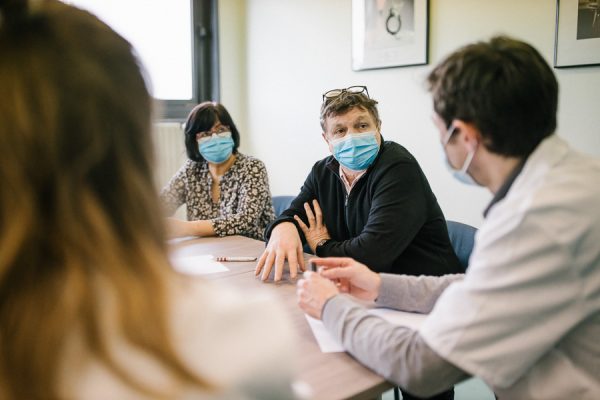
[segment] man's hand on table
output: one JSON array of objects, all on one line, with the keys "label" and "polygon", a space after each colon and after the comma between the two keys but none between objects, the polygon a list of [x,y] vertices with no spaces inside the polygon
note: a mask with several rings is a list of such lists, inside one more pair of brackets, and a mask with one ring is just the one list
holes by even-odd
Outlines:
[{"label": "man's hand on table", "polygon": [[273,230],[269,241],[264,252],[260,257],[256,267],[255,274],[257,276],[261,275],[261,280],[266,281],[268,279],[274,264],[275,268],[274,281],[280,281],[283,274],[285,261],[288,261],[290,272],[290,276],[292,279],[296,278],[299,269],[305,271],[302,243],[296,227],[292,222],[282,222],[276,226]]}]

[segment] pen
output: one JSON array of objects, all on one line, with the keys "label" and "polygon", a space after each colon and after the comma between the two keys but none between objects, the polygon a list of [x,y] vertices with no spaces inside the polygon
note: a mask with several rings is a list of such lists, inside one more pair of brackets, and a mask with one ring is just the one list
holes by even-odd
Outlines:
[{"label": "pen", "polygon": [[219,257],[216,257],[216,261],[221,262],[247,262],[256,261],[257,257],[239,256],[223,256]]}]

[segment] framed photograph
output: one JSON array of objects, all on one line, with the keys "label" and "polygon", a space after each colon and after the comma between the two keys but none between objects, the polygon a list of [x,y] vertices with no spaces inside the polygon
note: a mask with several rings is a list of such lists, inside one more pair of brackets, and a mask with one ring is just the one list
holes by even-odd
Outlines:
[{"label": "framed photograph", "polygon": [[419,65],[428,64],[428,24],[429,0],[352,0],[352,70],[359,70]]},{"label": "framed photograph", "polygon": [[557,0],[556,11],[556,23],[554,65],[557,68],[583,66],[600,65],[600,0]]}]

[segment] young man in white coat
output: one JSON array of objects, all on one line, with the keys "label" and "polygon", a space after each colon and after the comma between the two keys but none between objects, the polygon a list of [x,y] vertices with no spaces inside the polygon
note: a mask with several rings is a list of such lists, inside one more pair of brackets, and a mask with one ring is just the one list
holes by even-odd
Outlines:
[{"label": "young man in white coat", "polygon": [[[600,399],[600,171],[600,161],[577,152],[555,134],[558,97],[558,84],[551,69],[537,51],[528,44],[505,37],[496,37],[487,42],[472,44],[456,51],[439,64],[427,77],[434,104],[434,121],[452,173],[462,181],[487,187],[495,196],[483,214],[487,217],[478,232],[467,274],[438,277],[418,277],[378,274],[349,258],[313,259],[321,268],[320,273],[308,273],[298,284],[298,301],[304,311],[322,320],[329,331],[361,362],[415,395],[428,396],[442,391],[470,376],[478,376],[491,387],[499,399]],[[377,305],[430,314],[418,331],[392,325],[374,316],[341,292],[363,299],[374,300]]]}]

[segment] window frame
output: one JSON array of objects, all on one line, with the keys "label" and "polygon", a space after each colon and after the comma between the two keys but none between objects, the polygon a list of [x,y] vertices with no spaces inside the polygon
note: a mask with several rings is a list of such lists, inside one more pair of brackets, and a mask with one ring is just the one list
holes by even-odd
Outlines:
[{"label": "window frame", "polygon": [[184,121],[187,116],[194,106],[203,101],[219,101],[220,95],[219,55],[218,40],[218,0],[190,0],[191,9],[192,43],[192,100],[166,100],[154,99],[162,113],[158,117],[158,121]]}]

